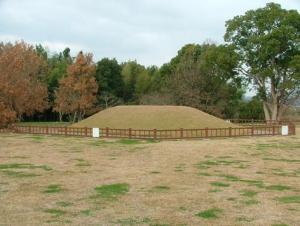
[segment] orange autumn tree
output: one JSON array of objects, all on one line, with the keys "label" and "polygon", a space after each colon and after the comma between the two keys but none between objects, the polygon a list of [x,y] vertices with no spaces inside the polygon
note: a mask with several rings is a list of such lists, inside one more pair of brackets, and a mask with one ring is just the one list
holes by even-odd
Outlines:
[{"label": "orange autumn tree", "polygon": [[5,106],[3,102],[0,102],[0,128],[5,127],[10,124],[14,122],[16,118],[16,112],[13,111],[9,109]]},{"label": "orange autumn tree", "polygon": [[16,42],[15,44],[7,43],[0,43],[0,126],[4,126],[16,120],[16,119],[21,120],[24,115],[30,116],[37,112],[43,111],[47,106],[47,87],[43,80],[46,64],[42,58],[38,56],[33,46],[29,45],[24,42]]},{"label": "orange autumn tree", "polygon": [[96,95],[98,90],[98,86],[95,79],[96,68],[93,62],[92,58],[92,54],[83,54],[81,51],[76,58],[75,62],[68,67],[67,72],[67,76],[60,80],[58,89],[55,93],[55,103],[54,110],[59,113],[61,121],[63,115],[68,115],[70,119],[74,122],[79,121],[85,116],[86,111],[92,108],[96,100]]}]

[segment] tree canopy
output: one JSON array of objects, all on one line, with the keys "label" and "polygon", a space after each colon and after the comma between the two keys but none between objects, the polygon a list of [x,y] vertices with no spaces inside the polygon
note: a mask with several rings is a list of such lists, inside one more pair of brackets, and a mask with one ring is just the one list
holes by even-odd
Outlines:
[{"label": "tree canopy", "polygon": [[18,42],[13,45],[9,43],[7,44],[0,43],[0,96],[1,114],[6,115],[5,117],[10,116],[4,120],[7,121],[13,121],[15,116],[19,120],[21,120],[23,115],[32,115],[38,111],[43,111],[47,106],[47,89],[45,81],[45,77],[46,71],[45,72],[46,63],[42,57],[38,55],[33,46],[27,44],[23,42]]},{"label": "tree canopy", "polygon": [[122,68],[120,64],[118,63],[116,59],[103,58],[103,59],[98,62],[96,68],[96,78],[98,85],[100,88],[97,97],[99,105],[104,105],[107,109],[107,107],[116,105],[122,102],[123,98],[124,88],[124,83],[121,72],[122,72]]},{"label": "tree canopy", "polygon": [[241,84],[234,69],[237,64],[237,57],[232,48],[228,48],[227,46],[217,46],[214,44],[204,44],[202,45],[190,44],[185,46],[179,51],[177,56],[171,60],[170,65],[171,74],[168,77],[168,85],[170,90],[173,94],[173,98],[176,104],[182,105],[186,105],[198,108],[212,114],[220,116],[234,117],[235,111],[242,96]]},{"label": "tree canopy", "polygon": [[60,115],[64,114],[68,114],[74,123],[77,120],[81,120],[85,115],[87,110],[93,107],[93,105],[96,101],[96,96],[98,88],[95,78],[96,68],[92,60],[92,54],[83,54],[81,51],[76,58],[75,62],[68,67],[67,72],[67,76],[60,80],[59,87],[56,92],[55,106],[54,110],[60,113]]},{"label": "tree canopy", "polygon": [[285,108],[299,97],[300,91],[299,87],[300,83],[300,14],[295,10],[288,10],[282,9],[280,5],[273,3],[269,3],[263,8],[247,11],[243,16],[237,16],[231,20],[227,21],[226,28],[225,41],[233,45],[239,56],[239,65],[237,69],[253,83],[257,90],[259,97],[263,103],[264,111],[266,119],[276,120],[280,118]]}]

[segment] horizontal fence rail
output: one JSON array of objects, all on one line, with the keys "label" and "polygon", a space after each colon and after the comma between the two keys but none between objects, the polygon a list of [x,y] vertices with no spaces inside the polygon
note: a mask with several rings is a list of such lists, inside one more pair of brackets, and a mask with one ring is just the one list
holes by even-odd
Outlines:
[{"label": "horizontal fence rail", "polygon": [[266,120],[248,119],[226,119],[224,120],[235,124],[241,125],[245,126],[243,125],[281,125],[290,124],[288,123],[296,124],[300,123],[300,120],[292,119],[274,120]]},{"label": "horizontal fence rail", "polygon": [[64,127],[51,127],[45,126],[47,127],[37,126],[13,126],[10,130],[15,133],[34,134],[54,135],[76,136],[81,136],[90,137],[92,136],[92,132],[91,128],[84,128]]},{"label": "horizontal fence rail", "polygon": [[[268,123],[263,125],[249,125],[251,126],[244,125],[239,127],[217,128],[193,129],[178,129],[168,130],[146,129],[121,129],[103,128],[99,128],[99,137],[110,138],[146,139],[181,139],[204,138],[227,137],[257,136],[268,136],[283,135],[282,129],[284,125],[288,126],[288,135],[295,135],[296,131],[294,123],[285,123],[271,123],[273,124]],[[7,133],[9,132],[27,134],[54,135],[72,136],[89,137],[93,137],[93,128],[77,128],[71,127],[27,126],[21,126],[15,125],[8,129],[0,129],[0,133]]]},{"label": "horizontal fence rail", "polygon": [[0,133],[8,133],[12,132],[11,129],[4,128],[0,128]]}]

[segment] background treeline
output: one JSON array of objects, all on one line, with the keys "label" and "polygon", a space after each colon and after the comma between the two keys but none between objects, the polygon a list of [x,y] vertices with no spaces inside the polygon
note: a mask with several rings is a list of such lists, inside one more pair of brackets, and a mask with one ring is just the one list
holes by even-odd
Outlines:
[{"label": "background treeline", "polygon": [[146,67],[134,61],[120,63],[115,59],[104,58],[97,62],[93,61],[92,54],[79,52],[76,57],[71,57],[69,48],[51,55],[46,48],[40,45],[34,46],[21,42],[14,43],[0,43],[0,61],[1,75],[7,70],[7,76],[2,76],[0,105],[6,112],[7,117],[16,118],[20,121],[28,120],[51,121],[60,120],[77,121],[102,109],[122,104],[185,105],[197,108],[214,115],[225,118],[263,118],[261,103],[255,98],[251,101],[243,99],[244,90],[240,79],[234,69],[237,64],[237,57],[232,49],[223,45],[209,44],[189,44],[183,47],[171,61],[159,68],[155,66]]},{"label": "background treeline", "polygon": [[[95,63],[92,54],[79,52],[76,57],[71,56],[69,48],[51,55],[46,48],[40,45],[33,46],[24,42],[8,43],[0,43],[0,124],[4,125],[15,121],[30,120],[47,121],[66,120],[75,122],[102,109],[121,104],[130,105],[136,104],[145,105],[182,105],[194,107],[206,112],[222,118],[237,118],[277,120],[281,119],[290,107],[299,102],[300,92],[300,14],[295,10],[283,10],[279,4],[269,3],[266,7],[255,10],[251,10],[226,22],[225,44],[219,45],[213,43],[193,44],[188,44],[182,47],[170,61],[160,67],[154,66],[147,67],[135,61],[119,62],[115,59],[104,58]],[[250,99],[245,98],[245,91],[247,86],[256,91],[256,96]]]}]

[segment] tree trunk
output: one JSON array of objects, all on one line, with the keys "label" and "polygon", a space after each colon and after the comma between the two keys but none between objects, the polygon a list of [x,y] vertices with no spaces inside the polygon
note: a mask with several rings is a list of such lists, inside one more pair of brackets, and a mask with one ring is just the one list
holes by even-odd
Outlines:
[{"label": "tree trunk", "polygon": [[77,116],[77,110],[74,114],[72,122],[75,123]]},{"label": "tree trunk", "polygon": [[275,80],[273,79],[271,79],[271,97],[270,99],[265,96],[265,100],[263,103],[263,107],[266,121],[275,121],[279,120],[279,116],[280,110],[282,107],[279,103],[279,97],[278,92],[276,89]]},{"label": "tree trunk", "polygon": [[272,120],[273,121],[279,121],[281,118],[285,108],[283,107],[285,106],[281,106],[276,103],[271,103],[263,102],[263,108],[265,116],[265,120],[268,121]]},{"label": "tree trunk", "polygon": [[80,121],[84,118],[85,112],[86,111],[79,111],[78,116],[78,121]]},{"label": "tree trunk", "polygon": [[265,120],[268,121],[271,119],[270,112],[268,105],[268,103],[267,102],[263,102],[263,108],[265,116]]},{"label": "tree trunk", "polygon": [[278,109],[278,114],[277,119],[279,122],[282,118],[283,113],[284,113],[287,108],[287,107],[283,105],[284,106],[279,106]]},{"label": "tree trunk", "polygon": [[108,97],[106,96],[104,97],[105,105],[106,110],[108,107]]},{"label": "tree trunk", "polygon": [[18,114],[17,117],[17,122],[21,122],[23,118],[23,115],[22,114]]},{"label": "tree trunk", "polygon": [[60,110],[59,112],[59,121],[62,122],[62,118],[63,114]]},{"label": "tree trunk", "polygon": [[278,107],[277,103],[273,103],[272,106],[271,115],[271,119],[272,121],[276,121],[278,118]]},{"label": "tree trunk", "polygon": [[86,111],[84,109],[81,114],[81,120],[83,120],[85,116]]}]

